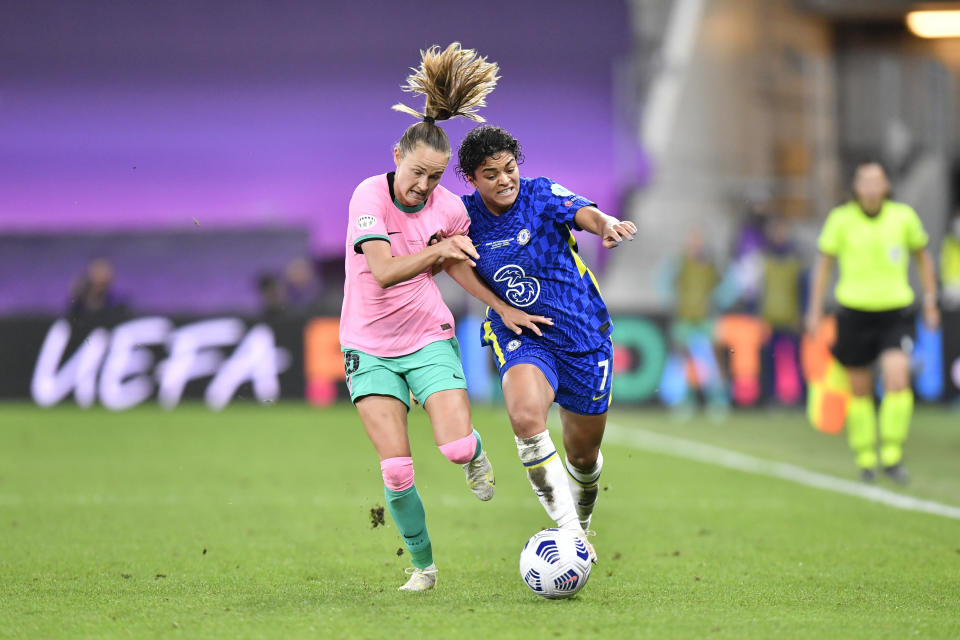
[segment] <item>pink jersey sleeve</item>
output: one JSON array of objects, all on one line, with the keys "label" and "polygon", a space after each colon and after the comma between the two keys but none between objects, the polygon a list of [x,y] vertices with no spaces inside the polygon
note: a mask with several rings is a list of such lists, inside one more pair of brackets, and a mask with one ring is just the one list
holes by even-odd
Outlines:
[{"label": "pink jersey sleeve", "polygon": [[458,234],[466,234],[470,226],[470,220],[465,206],[459,196],[450,193],[449,207],[450,215],[443,231],[444,238]]},{"label": "pink jersey sleeve", "polygon": [[[356,252],[360,252],[359,245],[364,241],[372,239],[382,239],[389,242],[389,238],[384,218],[383,197],[378,193],[376,179],[368,179],[361,183],[354,192],[349,204],[349,212],[347,238],[348,245],[353,247]],[[382,175],[375,178],[383,179]]]}]

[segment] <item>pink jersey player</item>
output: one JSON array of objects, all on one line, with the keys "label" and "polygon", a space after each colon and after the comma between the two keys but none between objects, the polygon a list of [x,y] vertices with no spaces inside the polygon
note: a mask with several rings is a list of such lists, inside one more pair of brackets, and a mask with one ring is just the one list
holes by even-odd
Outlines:
[{"label": "pink jersey player", "polygon": [[466,234],[470,223],[460,198],[441,186],[436,187],[422,205],[413,208],[398,203],[394,192],[395,172],[367,178],[356,189],[350,201],[345,263],[346,277],[340,329],[340,340],[343,347],[382,357],[394,357],[410,354],[432,342],[452,338],[454,334],[454,320],[433,279],[432,268],[427,268],[405,281],[383,289],[371,271],[362,248],[365,243],[375,240],[387,241],[392,256],[414,256],[429,246],[432,238]]}]

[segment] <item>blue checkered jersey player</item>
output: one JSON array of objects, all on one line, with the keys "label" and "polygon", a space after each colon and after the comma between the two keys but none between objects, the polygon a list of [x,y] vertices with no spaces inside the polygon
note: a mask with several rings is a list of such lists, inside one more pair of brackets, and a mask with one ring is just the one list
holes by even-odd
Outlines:
[{"label": "blue checkered jersey player", "polygon": [[[591,202],[547,178],[520,178],[518,164],[523,161],[518,141],[503,128],[482,125],[469,132],[458,149],[459,172],[476,190],[462,197],[471,219],[469,235],[479,255],[475,266],[480,279],[506,302],[535,316],[550,316],[553,325],[539,327],[543,331],[511,330],[498,313],[489,309],[482,327],[482,343],[490,348],[499,371],[505,403],[515,436],[519,454],[531,484],[545,510],[561,529],[587,530],[595,506],[602,463],[601,444],[612,385],[612,323],[595,278],[578,254],[573,229],[581,229],[601,236],[605,248],[613,248],[636,234],[635,224],[604,214]],[[553,402],[559,403],[565,454],[561,460],[546,428],[546,417]]]}]

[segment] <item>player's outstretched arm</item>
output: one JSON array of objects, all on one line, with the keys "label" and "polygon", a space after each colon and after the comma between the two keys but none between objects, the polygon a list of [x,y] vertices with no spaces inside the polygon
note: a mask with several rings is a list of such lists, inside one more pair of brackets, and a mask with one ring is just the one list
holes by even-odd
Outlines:
[{"label": "player's outstretched arm", "polygon": [[823,318],[823,301],[827,283],[831,274],[835,257],[821,252],[817,258],[813,271],[805,321],[805,330],[811,335],[816,332]]},{"label": "player's outstretched arm", "polygon": [[625,239],[632,240],[637,231],[636,225],[629,221],[621,221],[604,213],[595,207],[587,206],[579,209],[575,215],[574,221],[578,227],[602,237],[604,248],[615,248]]},{"label": "player's outstretched arm", "polygon": [[521,310],[509,305],[498,297],[479,277],[473,267],[463,261],[453,262],[444,262],[444,268],[451,277],[456,281],[471,295],[487,305],[499,315],[507,329],[518,335],[522,333],[523,328],[527,328],[537,335],[542,337],[542,332],[536,323],[552,326],[552,319],[537,315],[530,315]]},{"label": "player's outstretched arm", "polygon": [[382,240],[369,240],[360,245],[371,272],[379,285],[384,288],[406,281],[444,261],[462,262],[474,267],[473,259],[479,257],[471,242],[464,236],[452,236],[429,246],[418,253],[406,256],[392,256],[389,242]]}]

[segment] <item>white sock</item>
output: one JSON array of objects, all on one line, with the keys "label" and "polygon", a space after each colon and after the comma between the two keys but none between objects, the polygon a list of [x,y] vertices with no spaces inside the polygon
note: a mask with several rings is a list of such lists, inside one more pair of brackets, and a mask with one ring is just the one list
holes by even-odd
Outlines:
[{"label": "white sock", "polygon": [[591,469],[583,470],[575,467],[565,458],[564,463],[568,476],[569,486],[575,505],[581,527],[585,530],[589,527],[590,521],[599,493],[599,481],[603,464],[602,452],[598,452],[598,456],[595,464]]},{"label": "white sock", "polygon": [[524,465],[531,485],[548,515],[556,522],[558,527],[563,529],[580,530],[579,518],[574,506],[574,501],[566,481],[564,467],[548,432],[548,430],[529,438],[515,438],[519,456]]}]

